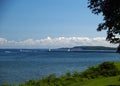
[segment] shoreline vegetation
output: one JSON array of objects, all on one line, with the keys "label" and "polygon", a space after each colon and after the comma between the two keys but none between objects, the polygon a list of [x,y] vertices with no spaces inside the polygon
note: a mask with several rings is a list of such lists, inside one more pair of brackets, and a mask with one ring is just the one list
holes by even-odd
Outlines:
[{"label": "shoreline vegetation", "polygon": [[5,84],[2,86],[120,86],[120,62],[104,62],[96,66],[88,67],[88,69],[85,69],[87,70],[81,72],[75,71],[71,73],[72,72],[68,72],[64,75],[58,77],[54,74],[52,74],[47,77],[41,78],[43,79],[35,80],[31,80],[24,82],[26,83],[17,84],[19,85],[12,84],[14,85],[10,84]]}]

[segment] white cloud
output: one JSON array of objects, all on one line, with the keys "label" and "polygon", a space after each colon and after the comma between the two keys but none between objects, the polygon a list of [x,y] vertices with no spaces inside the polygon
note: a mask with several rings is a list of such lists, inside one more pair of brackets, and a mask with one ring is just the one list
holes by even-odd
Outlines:
[{"label": "white cloud", "polygon": [[7,42],[7,40],[3,38],[0,38],[0,45],[1,45]]},{"label": "white cloud", "polygon": [[47,37],[48,38],[40,39],[36,39],[38,40],[33,39],[29,38],[31,39],[27,39],[22,41],[8,40],[4,38],[0,38],[0,48],[53,48],[66,47],[81,46],[115,46],[117,45],[113,45],[106,41],[105,38],[106,37],[96,37],[92,38],[86,37],[59,37],[55,38]]}]

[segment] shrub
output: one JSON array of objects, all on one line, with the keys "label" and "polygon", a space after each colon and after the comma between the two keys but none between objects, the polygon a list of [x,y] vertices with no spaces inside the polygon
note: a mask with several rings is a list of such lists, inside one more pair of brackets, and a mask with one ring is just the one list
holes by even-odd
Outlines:
[{"label": "shrub", "polygon": [[80,77],[80,72],[76,71],[73,72],[73,77]]},{"label": "shrub", "polygon": [[104,62],[98,66],[98,70],[100,74],[100,75],[105,76],[115,76],[119,74],[119,70],[118,69],[114,64],[113,62]]},{"label": "shrub", "polygon": [[89,67],[86,71],[82,72],[81,75],[82,78],[86,78],[91,79],[92,77],[92,79],[97,77],[100,76],[99,71],[98,73],[98,68],[93,67]]},{"label": "shrub", "polygon": [[65,76],[70,77],[73,75],[68,71]]},{"label": "shrub", "polygon": [[96,67],[90,67],[85,71],[81,73],[81,77],[88,78],[88,79],[95,78],[101,76],[105,76],[106,77],[111,76],[115,76],[119,74],[120,74],[120,72],[114,64],[113,62],[103,62],[103,63],[99,65]]}]

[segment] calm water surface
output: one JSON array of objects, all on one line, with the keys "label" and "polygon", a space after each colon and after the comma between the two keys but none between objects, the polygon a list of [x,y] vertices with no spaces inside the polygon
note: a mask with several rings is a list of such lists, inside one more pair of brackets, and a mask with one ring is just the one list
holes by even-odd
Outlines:
[{"label": "calm water surface", "polygon": [[48,74],[56,73],[57,76],[65,74],[67,71],[71,71],[72,72],[76,70],[79,71],[85,70],[88,66],[92,66],[100,63],[106,61],[120,61],[120,54],[114,53],[108,53],[90,52],[49,52],[41,50],[28,50],[10,49],[12,50],[1,49],[0,52],[0,85],[2,85],[4,83],[14,84],[23,83],[28,80],[33,79],[38,79],[50,75]]}]

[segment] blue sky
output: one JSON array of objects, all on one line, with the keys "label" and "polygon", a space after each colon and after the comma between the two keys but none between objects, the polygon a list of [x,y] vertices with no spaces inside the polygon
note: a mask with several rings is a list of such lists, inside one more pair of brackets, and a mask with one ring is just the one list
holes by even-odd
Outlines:
[{"label": "blue sky", "polygon": [[35,39],[33,40],[41,39],[45,39],[50,37],[54,38],[65,37],[67,38],[72,37],[86,37],[91,38],[100,37],[104,37],[106,36],[106,32],[105,31],[99,32],[96,31],[97,26],[101,21],[102,23],[102,16],[100,15],[96,15],[92,14],[90,9],[87,8],[87,4],[88,0],[0,0],[0,37],[3,39],[11,41],[20,41],[30,39]]}]

